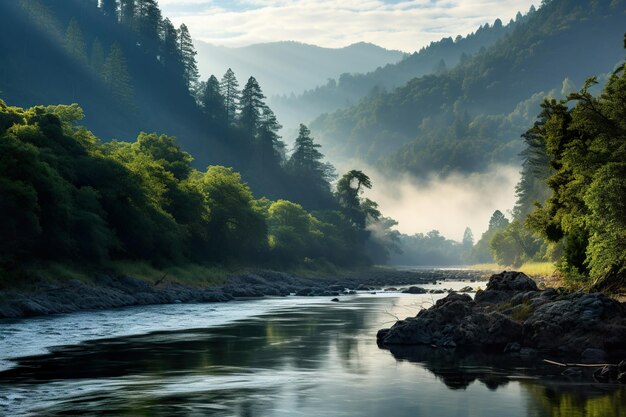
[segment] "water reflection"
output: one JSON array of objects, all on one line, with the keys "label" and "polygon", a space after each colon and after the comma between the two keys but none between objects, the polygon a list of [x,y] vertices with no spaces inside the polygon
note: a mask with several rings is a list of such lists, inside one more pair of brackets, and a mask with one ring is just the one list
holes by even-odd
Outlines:
[{"label": "water reflection", "polygon": [[[372,297],[360,296],[342,302],[302,306],[294,305],[262,315],[219,327],[157,332],[134,336],[95,340],[75,345],[56,348],[46,355],[20,358],[16,367],[0,373],[0,415],[40,414],[54,416],[85,414],[128,416],[251,416],[428,416],[433,415],[526,416],[611,416],[614,410],[626,410],[626,396],[623,388],[568,382],[536,362],[473,354],[462,355],[448,351],[426,348],[393,348],[390,352],[376,347],[375,334],[394,315],[405,316],[419,303],[432,301],[430,296]],[[566,414],[574,409],[578,414]]]}]

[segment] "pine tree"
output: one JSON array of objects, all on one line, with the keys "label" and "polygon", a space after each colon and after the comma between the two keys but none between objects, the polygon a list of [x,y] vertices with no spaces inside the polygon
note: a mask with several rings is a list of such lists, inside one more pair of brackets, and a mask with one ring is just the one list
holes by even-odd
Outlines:
[{"label": "pine tree", "polygon": [[160,45],[161,45],[160,58],[162,64],[173,74],[182,74],[182,58],[178,46],[178,33],[171,21],[167,18],[161,22],[160,36],[161,40]]},{"label": "pine tree", "polygon": [[224,98],[220,92],[220,86],[219,82],[215,76],[211,75],[207,81],[204,89],[201,95],[200,100],[202,108],[208,119],[212,123],[220,123],[224,121],[225,117],[225,107]]},{"label": "pine tree", "polygon": [[264,101],[265,98],[258,83],[254,77],[250,77],[241,93],[239,104],[240,113],[239,114],[239,126],[251,137],[255,137],[259,123],[260,123],[261,111],[266,107]]},{"label": "pine tree", "polygon": [[193,43],[191,36],[185,24],[181,24],[178,30],[178,42],[183,70],[183,78],[188,88],[197,82],[199,75],[195,56],[197,55]]},{"label": "pine tree", "polygon": [[118,18],[118,4],[117,0],[101,0],[100,4],[100,8],[104,15],[113,19],[117,20]]},{"label": "pine tree", "polygon": [[137,0],[135,14],[135,25],[142,39],[143,47],[146,52],[150,54],[156,54],[159,43],[159,32],[161,20],[161,12],[157,4],[156,0]]},{"label": "pine tree", "polygon": [[120,0],[120,22],[130,27],[134,27],[136,9],[135,6],[135,0]]},{"label": "pine tree", "polygon": [[133,90],[130,77],[123,52],[118,44],[114,43],[111,47],[110,51],[104,63],[102,74],[104,82],[109,88],[112,94],[121,101],[127,104],[132,104]]},{"label": "pine tree", "polygon": [[234,123],[237,109],[240,92],[238,89],[239,85],[234,73],[230,67],[223,77],[220,83],[220,89],[221,93],[224,98],[226,113],[226,120],[228,124]]},{"label": "pine tree", "polygon": [[304,124],[300,124],[299,134],[295,142],[294,151],[289,160],[288,166],[292,173],[297,177],[305,177],[310,181],[319,185],[325,188],[329,186],[329,182],[334,176],[334,168],[329,164],[321,162],[324,156],[318,149],[322,146],[315,143],[312,137],[310,136],[311,132]]},{"label": "pine tree", "polygon": [[85,43],[83,35],[79,25],[76,19],[72,18],[69,23],[66,32],[65,40],[65,44],[66,48],[70,55],[71,55],[83,63],[87,63],[89,61],[87,59]]},{"label": "pine tree", "polygon": [[262,167],[274,166],[278,166],[284,158],[285,149],[285,145],[278,133],[282,127],[278,121],[273,111],[265,105],[260,116],[260,121],[258,129],[257,141],[259,150],[258,155]]},{"label": "pine tree", "polygon": [[103,69],[104,61],[104,50],[102,45],[99,39],[96,37],[92,44],[91,51],[91,57],[90,64],[92,69],[96,74],[101,75]]}]

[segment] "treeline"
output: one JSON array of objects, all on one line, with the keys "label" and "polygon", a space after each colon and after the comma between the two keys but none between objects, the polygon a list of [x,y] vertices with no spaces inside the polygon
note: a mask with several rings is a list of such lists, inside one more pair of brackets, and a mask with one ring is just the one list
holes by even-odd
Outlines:
[{"label": "treeline", "polygon": [[583,88],[562,100],[546,99],[536,123],[524,136],[526,146],[521,180],[517,187],[518,200],[510,224],[495,233],[490,242],[495,259],[505,265],[518,265],[527,260],[557,260],[557,266],[563,275],[574,285],[616,290],[626,287],[626,130],[626,76],[625,65],[621,64],[612,74],[600,94],[594,95],[589,90],[598,83],[595,77],[587,80]]},{"label": "treeline", "polygon": [[[136,141],[102,143],[90,131],[74,125],[84,116],[78,105],[39,106],[28,109],[10,107],[0,100],[0,236],[0,269],[16,268],[30,261],[70,261],[97,265],[108,260],[147,260],[158,266],[188,263],[230,263],[274,266],[307,265],[313,267],[328,264],[349,266],[369,264],[366,248],[377,243],[367,228],[382,218],[375,203],[360,196],[363,188],[372,187],[369,178],[360,171],[351,171],[344,176],[331,196],[336,203],[336,209],[308,212],[300,205],[284,200],[256,199],[238,173],[222,166],[211,166],[202,172],[193,168],[190,155],[179,148],[171,136],[140,133]],[[319,162],[320,155],[303,125],[299,139],[300,146],[289,161],[296,170],[318,170],[321,177],[327,168]]]}]

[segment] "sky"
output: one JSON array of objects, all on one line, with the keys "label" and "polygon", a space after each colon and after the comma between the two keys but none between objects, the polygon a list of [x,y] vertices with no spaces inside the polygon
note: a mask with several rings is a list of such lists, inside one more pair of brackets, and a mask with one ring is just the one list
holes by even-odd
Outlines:
[{"label": "sky", "polygon": [[469,34],[485,23],[492,23],[499,17],[505,24],[519,12],[525,14],[532,5],[538,6],[541,0],[312,0],[159,0],[159,4],[165,16],[170,18],[176,26],[185,22],[194,38],[214,44],[234,47],[258,43],[291,40],[326,47],[337,48],[360,42],[369,42],[390,49],[412,52],[444,37]]}]

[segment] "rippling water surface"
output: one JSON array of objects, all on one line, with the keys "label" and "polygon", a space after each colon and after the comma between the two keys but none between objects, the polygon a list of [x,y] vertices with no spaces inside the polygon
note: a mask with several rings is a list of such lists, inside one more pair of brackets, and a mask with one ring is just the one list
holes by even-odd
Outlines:
[{"label": "rippling water surface", "polygon": [[[56,416],[79,415],[142,416],[442,416],[626,416],[626,390],[618,386],[566,380],[558,375],[560,370],[544,366],[538,360],[514,361],[509,358],[459,354],[431,348],[378,349],[374,335],[379,328],[390,326],[398,318],[414,315],[420,307],[428,307],[441,295],[365,294],[342,297],[338,304],[327,298],[282,298],[215,304],[186,304],[140,307],[99,312],[88,312],[12,321],[0,321],[0,415],[12,416],[31,415]],[[444,284],[458,288],[467,283]]]}]

